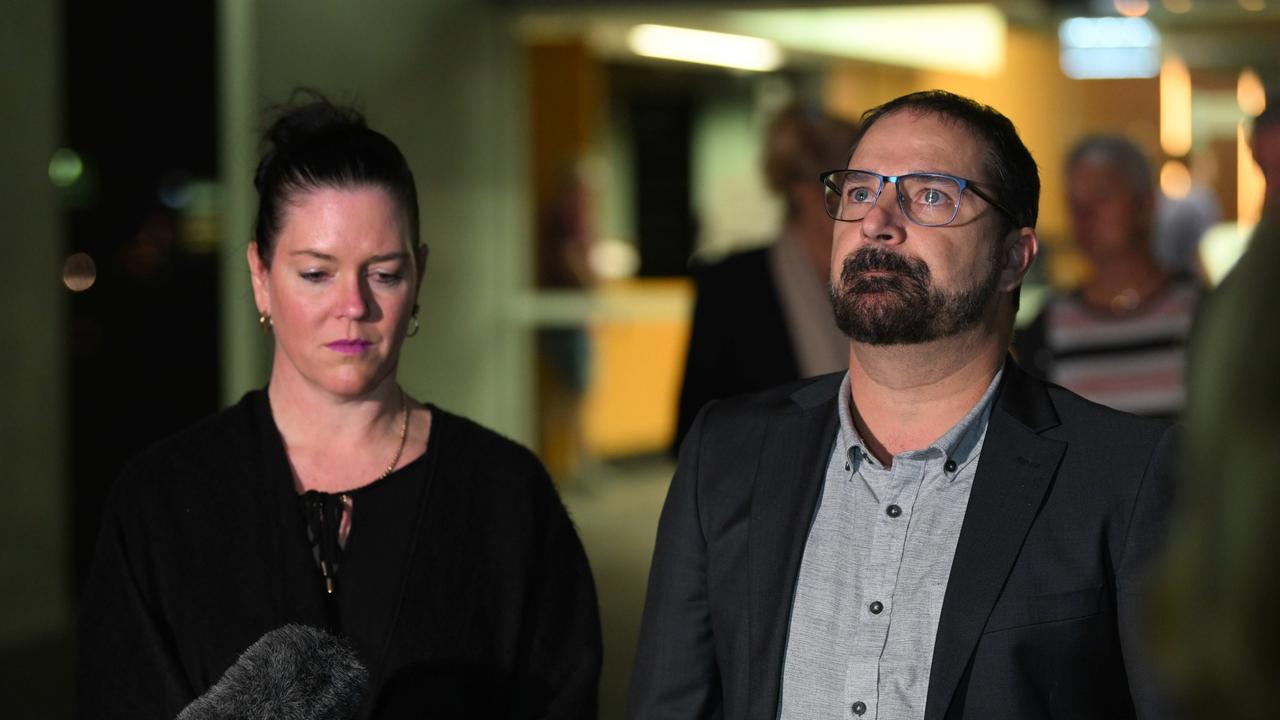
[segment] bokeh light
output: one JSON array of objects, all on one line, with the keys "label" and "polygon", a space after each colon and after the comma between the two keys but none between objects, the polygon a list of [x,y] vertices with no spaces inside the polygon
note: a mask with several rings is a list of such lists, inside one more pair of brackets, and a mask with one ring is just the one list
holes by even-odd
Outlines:
[{"label": "bokeh light", "polygon": [[87,253],[79,252],[68,257],[64,263],[63,270],[63,282],[66,287],[73,292],[82,292],[92,287],[96,280],[96,265],[91,257]]}]

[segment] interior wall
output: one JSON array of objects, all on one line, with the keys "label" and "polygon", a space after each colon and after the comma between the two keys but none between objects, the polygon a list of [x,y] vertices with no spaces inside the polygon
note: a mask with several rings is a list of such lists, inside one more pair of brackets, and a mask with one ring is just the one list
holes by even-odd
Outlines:
[{"label": "interior wall", "polygon": [[[319,89],[336,101],[356,100],[373,126],[395,140],[407,157],[418,184],[423,239],[431,250],[421,301],[421,333],[405,343],[400,366],[400,382],[417,397],[468,416],[528,444],[532,440],[529,332],[512,320],[512,306],[528,287],[531,242],[528,238],[525,143],[518,47],[508,21],[485,3],[445,0],[427,3],[399,0],[353,3],[306,0],[255,3],[237,31],[251,38],[246,49],[253,116],[286,98],[299,85]],[[227,273],[245,273],[243,254],[247,229],[227,228]],[[229,396],[266,381],[250,362],[242,362],[237,376],[227,379]],[[227,193],[253,202],[251,176],[242,172],[225,180]],[[256,317],[249,306],[228,331],[246,339],[255,332]],[[224,154],[243,144],[243,135],[240,143],[224,138]]]},{"label": "interior wall", "polygon": [[4,217],[5,255],[0,271],[0,336],[7,340],[0,361],[0,476],[7,512],[0,529],[0,625],[0,646],[13,645],[68,631],[71,619],[65,448],[67,398],[65,393],[66,289],[60,281],[64,251],[57,191],[50,181],[47,166],[61,135],[60,4],[6,2],[0,30],[0,65],[3,69],[5,102],[0,105],[0,157],[5,158],[0,178],[0,217]]}]

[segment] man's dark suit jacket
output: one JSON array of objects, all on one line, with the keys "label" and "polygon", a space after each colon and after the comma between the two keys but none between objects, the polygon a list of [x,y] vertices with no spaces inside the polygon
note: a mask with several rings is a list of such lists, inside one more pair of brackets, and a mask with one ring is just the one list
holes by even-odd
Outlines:
[{"label": "man's dark suit jacket", "polygon": [[[1117,412],[1031,377],[1009,360],[994,405],[948,581],[931,667],[925,718],[1091,718],[1166,717],[1163,700],[1142,658],[1143,576],[1161,548],[1171,497],[1178,434],[1166,424]],[[817,507],[837,427],[837,395],[842,375],[834,374],[707,406],[687,438],[660,521],[629,704],[630,718],[744,718],[772,720],[777,716],[792,601],[808,532]]]}]

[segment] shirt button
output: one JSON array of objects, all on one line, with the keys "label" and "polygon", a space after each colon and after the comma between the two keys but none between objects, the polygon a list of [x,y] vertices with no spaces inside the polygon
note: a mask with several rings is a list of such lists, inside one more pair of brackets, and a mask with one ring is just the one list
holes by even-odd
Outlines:
[{"label": "shirt button", "polygon": [[886,513],[889,517],[893,518],[897,518],[902,514],[902,510],[899,506],[895,504],[890,504],[886,509]]},{"label": "shirt button", "polygon": [[862,716],[866,712],[867,708],[866,704],[861,701],[857,701],[852,704],[851,709],[853,714],[857,716]]},{"label": "shirt button", "polygon": [[949,458],[944,465],[944,470],[949,473],[955,472],[957,468],[957,465],[955,461]]},{"label": "shirt button", "polygon": [[874,601],[869,605],[869,609],[871,613],[877,615],[881,613],[884,608],[883,604],[879,601]]}]

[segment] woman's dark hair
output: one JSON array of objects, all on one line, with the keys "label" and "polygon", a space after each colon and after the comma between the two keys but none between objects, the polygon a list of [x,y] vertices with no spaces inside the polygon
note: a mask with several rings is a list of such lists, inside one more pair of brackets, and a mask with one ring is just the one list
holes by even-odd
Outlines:
[{"label": "woman's dark hair", "polygon": [[909,110],[918,114],[930,114],[957,123],[977,136],[986,146],[984,170],[989,176],[987,181],[995,185],[997,197],[1014,215],[1016,227],[1035,227],[1038,215],[1040,182],[1037,165],[1010,120],[994,108],[946,91],[930,90],[902,96],[867,111],[862,117],[857,137],[849,154],[850,158],[867,131],[880,119],[899,110]]},{"label": "woman's dark hair", "polygon": [[403,215],[402,220],[413,249],[419,245],[419,215],[415,182],[404,156],[390,139],[368,127],[363,116],[354,108],[335,105],[314,91],[296,91],[288,106],[281,110],[264,135],[264,151],[255,174],[254,183],[259,197],[254,236],[259,257],[266,266],[270,266],[287,207],[297,194],[325,188],[347,189],[371,186],[381,188],[390,194]]}]

